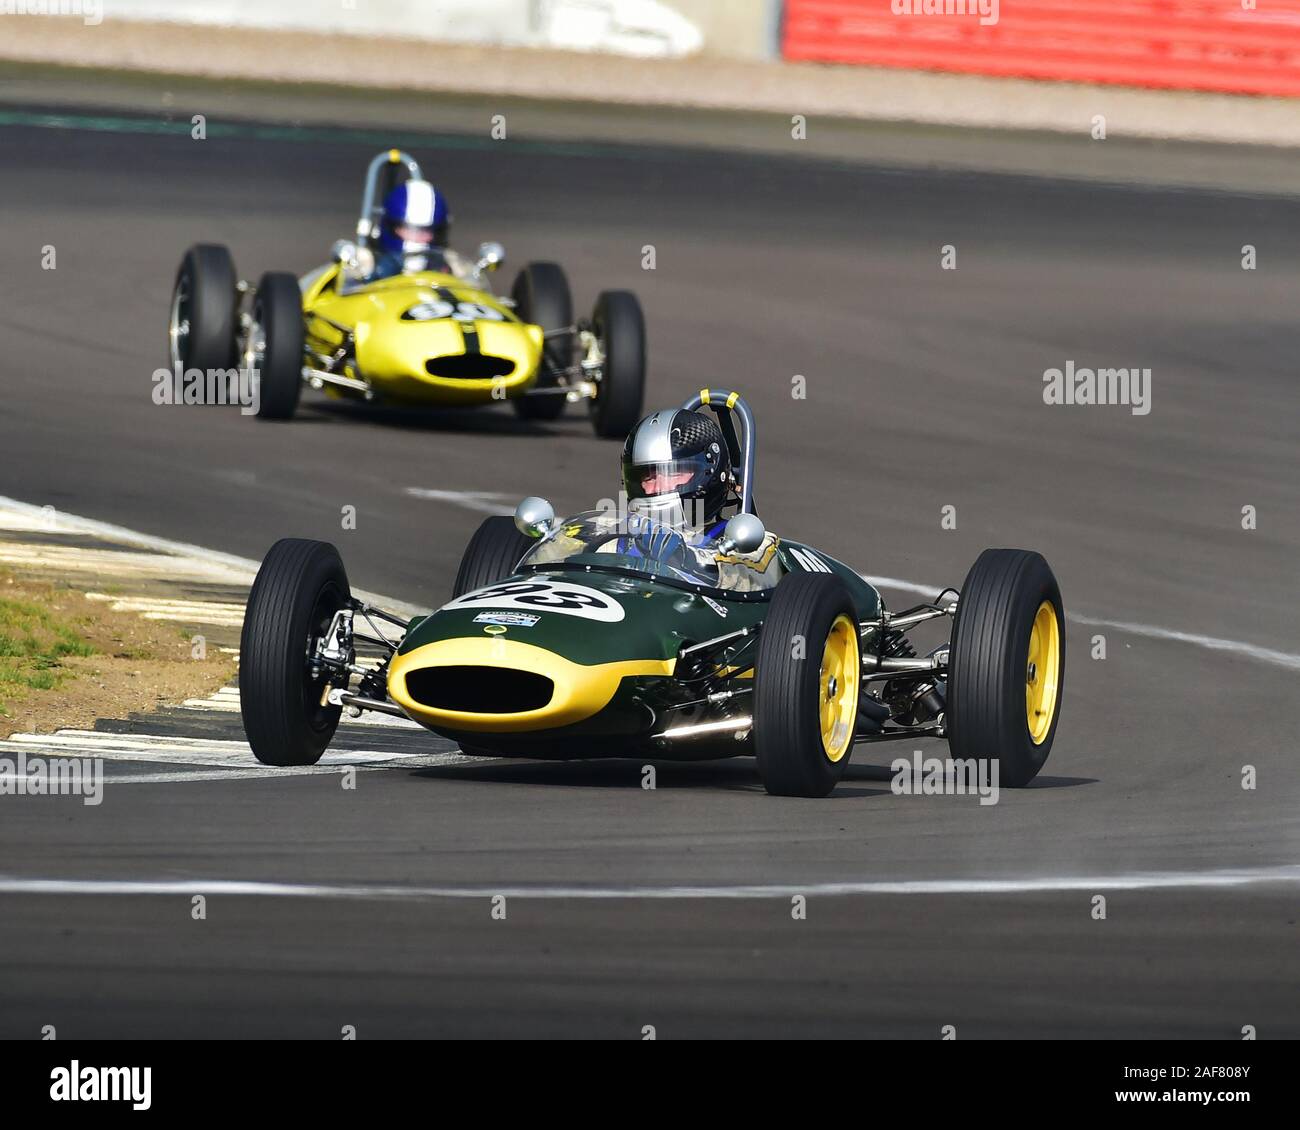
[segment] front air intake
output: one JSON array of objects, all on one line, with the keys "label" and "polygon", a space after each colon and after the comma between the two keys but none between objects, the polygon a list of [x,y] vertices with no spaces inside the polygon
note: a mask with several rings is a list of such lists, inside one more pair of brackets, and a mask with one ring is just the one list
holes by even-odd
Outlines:
[{"label": "front air intake", "polygon": [[554,693],[554,684],[550,678],[530,672],[512,669],[480,666],[447,666],[417,669],[406,676],[407,693],[416,703],[433,709],[478,714],[517,714],[541,709],[549,704]]},{"label": "front air intake", "polygon": [[492,379],[511,375],[516,370],[515,362],[509,359],[486,354],[468,353],[431,358],[425,363],[426,370],[430,375],[444,379],[461,380]]}]

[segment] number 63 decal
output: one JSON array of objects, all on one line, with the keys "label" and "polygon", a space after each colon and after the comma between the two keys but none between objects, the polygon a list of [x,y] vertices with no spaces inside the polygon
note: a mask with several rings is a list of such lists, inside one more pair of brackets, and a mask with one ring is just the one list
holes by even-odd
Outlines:
[{"label": "number 63 decal", "polygon": [[466,594],[445,605],[444,609],[468,608],[517,609],[549,612],[612,623],[624,620],[624,609],[618,602],[598,591],[581,585],[545,580],[512,582],[495,585]]}]

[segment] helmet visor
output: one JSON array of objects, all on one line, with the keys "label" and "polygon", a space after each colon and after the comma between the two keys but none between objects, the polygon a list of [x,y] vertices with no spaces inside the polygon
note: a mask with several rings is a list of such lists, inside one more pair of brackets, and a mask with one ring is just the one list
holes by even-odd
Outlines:
[{"label": "helmet visor", "polygon": [[394,227],[395,234],[404,244],[407,250],[431,246],[434,241],[434,235],[433,228],[428,226],[403,223],[396,223]]},{"label": "helmet visor", "polygon": [[667,494],[676,494],[682,497],[690,497],[701,491],[710,481],[715,466],[702,454],[681,459],[651,463],[625,463],[623,471],[625,493],[630,500],[654,497]]}]

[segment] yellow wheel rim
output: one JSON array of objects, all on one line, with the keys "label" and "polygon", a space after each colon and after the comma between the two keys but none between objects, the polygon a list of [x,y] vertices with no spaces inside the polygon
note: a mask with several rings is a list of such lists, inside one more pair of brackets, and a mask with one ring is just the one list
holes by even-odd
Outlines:
[{"label": "yellow wheel rim", "polygon": [[1028,730],[1034,744],[1041,744],[1047,737],[1055,715],[1059,686],[1061,650],[1060,631],[1055,608],[1051,601],[1043,601],[1036,612],[1030,635],[1026,667],[1026,706]]},{"label": "yellow wheel rim", "polygon": [[856,626],[848,616],[841,614],[834,621],[826,639],[822,657],[819,681],[819,708],[823,749],[829,761],[836,763],[843,759],[852,744],[861,675],[859,645]]}]

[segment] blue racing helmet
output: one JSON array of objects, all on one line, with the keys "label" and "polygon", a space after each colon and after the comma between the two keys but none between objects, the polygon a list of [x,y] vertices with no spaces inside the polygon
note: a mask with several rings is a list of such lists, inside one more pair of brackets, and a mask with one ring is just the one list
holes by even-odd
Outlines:
[{"label": "blue racing helmet", "polygon": [[391,190],[385,199],[379,238],[381,246],[391,252],[399,255],[425,253],[432,248],[444,248],[447,244],[450,219],[445,198],[430,182],[412,179]]}]

